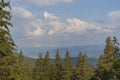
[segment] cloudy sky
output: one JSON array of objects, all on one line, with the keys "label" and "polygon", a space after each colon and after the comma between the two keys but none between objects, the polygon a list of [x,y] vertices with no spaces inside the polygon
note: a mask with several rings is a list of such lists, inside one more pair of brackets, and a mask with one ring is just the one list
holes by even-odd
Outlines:
[{"label": "cloudy sky", "polygon": [[104,44],[104,43],[106,36],[116,36],[120,41],[120,4],[119,6],[120,0],[11,0],[13,19],[12,17],[12,22],[14,26],[11,30],[12,35],[18,47],[67,47],[71,46],[88,45]]}]

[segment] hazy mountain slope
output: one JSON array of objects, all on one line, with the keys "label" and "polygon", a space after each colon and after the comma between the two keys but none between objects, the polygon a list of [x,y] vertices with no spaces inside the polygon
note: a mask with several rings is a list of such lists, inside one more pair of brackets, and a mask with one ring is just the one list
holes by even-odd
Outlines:
[{"label": "hazy mountain slope", "polygon": [[[25,61],[29,62],[30,66],[33,68],[37,59],[27,57],[23,58],[25,59]],[[97,60],[97,58],[89,58],[88,61],[89,65],[92,66],[96,66]],[[76,65],[77,57],[71,57],[72,62],[74,66]],[[64,62],[64,59],[62,57],[62,62]],[[54,59],[51,59],[51,61],[54,61]]]},{"label": "hazy mountain slope", "polygon": [[43,55],[44,56],[47,50],[48,51],[50,52],[50,56],[53,58],[55,54],[57,49],[60,51],[60,54],[63,58],[66,52],[66,50],[69,50],[71,57],[75,57],[78,56],[79,51],[80,52],[86,53],[90,58],[98,58],[101,53],[103,52],[104,46],[102,45],[87,45],[85,46],[80,46],[66,47],[57,47],[59,48],[53,47],[26,47],[22,48],[23,51],[25,56],[36,58],[41,52]]}]

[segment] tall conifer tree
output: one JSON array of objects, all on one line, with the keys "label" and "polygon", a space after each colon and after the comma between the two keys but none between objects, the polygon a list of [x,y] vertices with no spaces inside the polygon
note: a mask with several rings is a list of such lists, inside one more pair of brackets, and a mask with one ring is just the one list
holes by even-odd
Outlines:
[{"label": "tall conifer tree", "polygon": [[37,60],[35,64],[35,66],[33,74],[34,80],[44,80],[44,66],[42,54],[40,54],[38,59]]},{"label": "tall conifer tree", "polygon": [[45,74],[44,72],[45,76],[44,74],[44,80],[51,80],[53,78],[52,71],[53,66],[51,60],[50,59],[49,52],[46,52],[46,54],[44,60],[44,70]]},{"label": "tall conifer tree", "polygon": [[83,56],[82,53],[80,53],[78,57],[78,58],[75,71],[75,80],[90,80],[93,75],[93,71],[92,68],[89,67],[88,62],[88,57],[84,54]]},{"label": "tall conifer tree", "polygon": [[22,52],[21,50],[17,60],[16,66],[14,70],[15,75],[13,76],[15,76],[15,80],[32,80],[32,71],[30,66],[29,63],[24,60],[24,57]]},{"label": "tall conifer tree", "polygon": [[112,39],[110,38],[112,37],[107,37],[106,42],[105,49],[104,50],[104,54],[101,55],[98,62],[98,70],[97,71],[99,75],[98,74],[99,78],[99,79],[104,80],[116,80],[116,72],[114,68],[114,63],[116,62],[117,56],[118,52],[117,54],[118,50],[118,46],[117,48],[118,43],[115,37]]},{"label": "tall conifer tree", "polygon": [[55,80],[62,80],[63,72],[62,74],[63,71],[62,64],[59,52],[59,50],[57,50],[55,59],[54,63],[54,67],[53,71],[54,69],[54,74]]},{"label": "tall conifer tree", "polygon": [[63,69],[64,70],[63,73],[64,71],[63,75],[64,73],[63,80],[73,80],[73,67],[70,56],[68,51],[66,51],[65,60],[64,59]]},{"label": "tall conifer tree", "polygon": [[[15,45],[10,33],[9,29],[10,25],[11,27],[12,25],[10,22],[12,16],[10,11],[11,9],[10,4],[10,2],[6,2],[3,0],[1,0],[0,3],[0,80],[7,80],[14,79],[14,74],[13,70],[14,72],[15,60],[16,59],[15,56],[13,54],[15,51]],[[8,7],[10,10],[6,9]]]}]

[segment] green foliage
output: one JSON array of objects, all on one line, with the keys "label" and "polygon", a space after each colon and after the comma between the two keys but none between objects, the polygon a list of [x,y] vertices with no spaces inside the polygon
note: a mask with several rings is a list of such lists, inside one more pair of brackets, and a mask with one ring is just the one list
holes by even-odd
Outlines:
[{"label": "green foliage", "polygon": [[42,54],[40,54],[39,57],[36,62],[35,65],[33,76],[34,80],[44,80],[44,64],[42,56]]},{"label": "green foliage", "polygon": [[12,16],[10,11],[5,9],[7,6],[10,10],[11,8],[10,7],[10,3],[8,2],[1,1],[0,4],[0,57],[7,56],[13,54],[13,52],[15,49],[15,45],[13,40],[10,34],[9,27],[9,26],[13,26],[12,25],[10,22]]},{"label": "green foliage", "polygon": [[44,73],[45,71],[44,75],[45,73],[44,80],[51,80],[53,78],[52,75],[53,77],[52,73],[53,65],[51,61],[50,60],[49,52],[47,52],[44,59]]},{"label": "green foliage", "polygon": [[114,63],[117,61],[118,57],[119,56],[117,56],[119,51],[117,39],[116,39],[114,36],[112,40],[111,37],[107,37],[106,41],[106,45],[104,50],[104,54],[101,55],[98,62],[98,73],[96,74],[99,74],[99,78],[102,80],[117,80],[116,73],[114,66]]},{"label": "green foliage", "polygon": [[63,71],[64,77],[63,75],[63,80],[73,80],[73,67],[70,56],[68,51],[67,50],[66,54],[63,66]]},{"label": "green foliage", "polygon": [[[9,27],[13,25],[12,24],[10,21],[12,16],[10,11],[11,9],[10,4],[9,2],[6,2],[3,0],[1,1],[0,2],[0,80],[9,80],[14,79],[14,70],[16,61],[16,57],[14,55],[15,49],[15,45],[13,40],[10,34]],[[9,7],[8,8],[8,9],[5,8]],[[9,8],[10,10],[8,10]]]},{"label": "green foliage", "polygon": [[78,57],[78,58],[75,71],[75,79],[78,80],[90,80],[93,75],[93,72],[92,67],[91,69],[88,65],[88,60],[86,55],[84,54],[83,56],[82,53],[80,53]]},{"label": "green foliage", "polygon": [[18,57],[16,67],[15,65],[14,71],[15,75],[14,73],[15,79],[16,80],[32,80],[32,71],[30,67],[29,63],[24,61],[24,57],[22,51],[20,51],[20,53]]},{"label": "green foliage", "polygon": [[50,61],[49,52],[47,52],[44,59],[43,60],[42,55],[40,55],[36,62],[33,75],[34,77],[33,76],[34,80],[54,80],[54,76],[53,78],[54,74],[53,71],[54,73],[54,67],[52,62]]},{"label": "green foliage", "polygon": [[54,74],[55,80],[62,80],[63,76],[63,69],[61,60],[59,51],[57,50],[55,59],[54,63],[54,67],[53,71],[54,69]]}]

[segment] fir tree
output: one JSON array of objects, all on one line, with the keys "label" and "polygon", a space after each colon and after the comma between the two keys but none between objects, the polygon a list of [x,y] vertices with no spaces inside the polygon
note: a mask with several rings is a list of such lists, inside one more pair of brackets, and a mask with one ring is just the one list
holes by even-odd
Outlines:
[{"label": "fir tree", "polygon": [[44,80],[51,80],[53,77],[52,73],[53,65],[50,59],[49,52],[46,52],[46,54],[44,60]]},{"label": "fir tree", "polygon": [[116,72],[116,74],[117,80],[120,80],[120,50],[118,40],[117,41],[116,37],[112,37],[114,38],[113,42],[114,40],[114,47],[116,56],[115,57],[114,68]]},{"label": "fir tree", "polygon": [[59,52],[57,49],[55,60],[54,63],[54,74],[55,80],[61,80],[63,75],[62,71],[63,72],[62,64]]},{"label": "fir tree", "polygon": [[115,72],[116,70],[116,75],[117,79],[115,80],[120,80],[120,58],[115,62],[114,66]]},{"label": "fir tree", "polygon": [[44,65],[43,61],[42,54],[40,54],[39,57],[36,62],[35,65],[33,76],[34,76],[34,80],[44,80]]},{"label": "fir tree", "polygon": [[82,53],[80,53],[78,57],[78,58],[75,71],[75,80],[90,80],[93,75],[93,71],[92,68],[89,67],[88,63],[88,59],[86,55],[84,54],[83,56]]},{"label": "fir tree", "polygon": [[7,80],[14,79],[14,74],[13,70],[14,72],[14,68],[16,61],[15,63],[16,57],[14,55],[15,49],[15,45],[10,33],[9,29],[10,25],[11,27],[12,25],[10,22],[12,16],[10,11],[7,9],[6,10],[7,6],[11,11],[10,2],[6,2],[3,0],[1,1],[0,2],[0,80]]},{"label": "fir tree", "polygon": [[24,58],[22,51],[20,51],[20,54],[19,54],[16,66],[14,70],[15,76],[15,80],[32,80],[32,71],[28,62],[25,61]]},{"label": "fir tree", "polygon": [[98,67],[97,72],[99,73],[96,73],[100,75],[98,75],[99,77],[99,79],[104,80],[116,80],[116,72],[114,68],[114,64],[116,61],[117,57],[118,47],[117,48],[118,43],[115,37],[112,39],[110,38],[112,37],[107,37],[106,41],[106,45],[104,50],[104,54],[101,55],[98,62]]},{"label": "fir tree", "polygon": [[68,51],[67,50],[66,54],[63,66],[63,71],[64,77],[63,75],[63,80],[73,80],[73,67],[70,56]]}]

